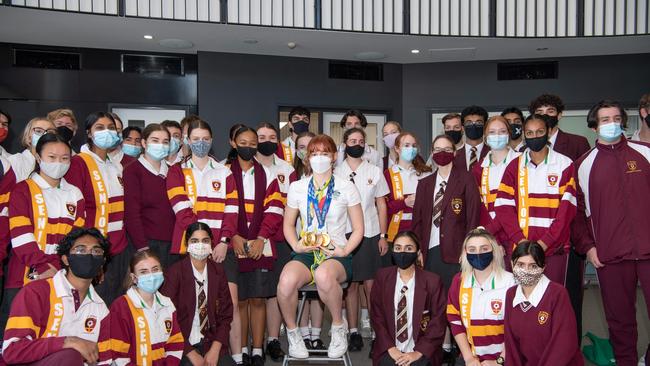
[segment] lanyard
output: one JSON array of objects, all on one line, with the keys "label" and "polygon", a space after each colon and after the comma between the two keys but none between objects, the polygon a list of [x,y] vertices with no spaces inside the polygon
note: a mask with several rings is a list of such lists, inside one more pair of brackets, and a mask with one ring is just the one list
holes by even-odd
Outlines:
[{"label": "lanyard", "polygon": [[326,214],[328,213],[332,198],[334,185],[334,176],[331,176],[329,180],[321,187],[316,190],[313,177],[310,180],[308,188],[308,200],[307,223],[308,230],[312,228],[313,218],[316,217],[318,224],[317,230],[320,231],[325,227]]}]

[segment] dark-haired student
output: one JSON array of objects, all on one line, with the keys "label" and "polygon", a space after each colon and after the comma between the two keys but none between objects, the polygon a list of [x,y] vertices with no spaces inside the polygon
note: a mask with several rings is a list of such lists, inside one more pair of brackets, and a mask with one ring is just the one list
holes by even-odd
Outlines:
[{"label": "dark-haired student", "polygon": [[4,328],[12,300],[23,286],[34,280],[50,278],[55,275],[60,268],[60,260],[57,254],[58,243],[69,233],[73,226],[83,226],[85,217],[83,196],[80,190],[62,179],[70,166],[71,147],[60,135],[48,133],[42,136],[37,143],[35,151],[37,155],[37,172],[33,173],[30,178],[17,184],[11,193],[9,204],[9,225],[12,248],[5,285],[0,327]]},{"label": "dark-haired student", "polygon": [[[636,299],[639,288],[643,291],[647,312],[650,312],[650,230],[647,212],[650,202],[648,191],[650,184],[650,145],[639,141],[628,141],[623,133],[628,117],[620,103],[609,100],[603,100],[594,105],[588,114],[587,125],[599,135],[595,147],[576,162],[579,213],[575,220],[578,224],[577,236],[584,239],[576,244],[577,252],[586,255],[597,271],[605,315],[617,366],[637,365],[637,334],[636,308],[643,303]],[[645,352],[645,364],[650,366],[650,344]]]},{"label": "dark-haired student", "polygon": [[[212,130],[208,123],[200,119],[194,119],[186,125],[187,129],[189,152],[181,163],[170,167],[167,179],[167,194],[176,216],[172,240],[171,254],[185,254],[187,249],[184,234],[190,224],[199,221],[208,224],[213,232],[214,244],[212,258],[218,263],[223,263],[227,275],[233,304],[238,304],[237,286],[239,271],[231,238],[237,233],[238,195],[234,178],[230,170],[209,155],[212,144]],[[241,336],[239,310],[235,305],[229,345],[236,362],[241,362]]]},{"label": "dark-haired student", "polygon": [[111,365],[111,356],[109,345],[108,308],[93,286],[92,281],[99,273],[107,258],[110,244],[97,229],[74,228],[59,244],[57,251],[64,269],[59,271],[51,278],[31,282],[19,291],[12,305],[4,335],[2,358],[8,364],[14,364],[40,366],[57,365],[81,366],[87,364]]},{"label": "dark-haired student", "polygon": [[297,140],[298,136],[309,131],[310,116],[311,114],[309,110],[301,106],[297,106],[290,110],[288,117],[289,130],[291,134],[278,145],[277,155],[290,164],[293,164],[297,148]]},{"label": "dark-haired student", "polygon": [[[266,168],[277,181],[281,193],[285,196],[288,194],[289,185],[298,179],[294,169],[287,161],[279,158],[276,154],[278,147],[279,132],[275,126],[269,123],[264,122],[257,125],[258,144],[255,158],[262,166]],[[276,295],[268,298],[266,304],[267,342],[266,353],[276,362],[280,361],[285,354],[280,345],[279,338],[282,321],[281,313],[277,301]],[[273,275],[273,289],[277,289],[277,284],[282,270],[284,266],[291,258],[291,249],[286,241],[282,230],[277,230],[273,238],[275,245],[277,254],[277,258],[274,263],[272,271]]]},{"label": "dark-haired student", "polygon": [[134,159],[125,165],[129,165],[135,161],[144,152],[141,145],[142,137],[142,129],[136,126],[130,126],[123,129],[122,134],[123,141],[121,147],[122,145],[122,152],[126,155]]},{"label": "dark-haired student", "polygon": [[[128,136],[130,141],[127,145],[131,144],[131,147],[127,147],[128,151],[133,145],[133,141],[140,138],[141,132],[139,127],[124,128],[124,125],[120,117],[115,113],[108,113],[114,120],[118,139],[108,150],[108,155],[114,162],[119,163],[122,169],[131,164],[137,159],[129,154],[126,154],[123,148],[123,143]],[[130,153],[135,153],[132,149]]]},{"label": "dark-haired student", "polygon": [[[242,350],[244,362],[250,354],[250,361],[253,366],[264,365],[263,347],[266,324],[266,299],[276,295],[276,288],[270,288],[278,283],[273,271],[278,255],[275,239],[281,225],[286,197],[281,191],[275,174],[254,159],[258,148],[258,136],[256,131],[249,127],[241,127],[235,134],[231,146],[238,156],[234,159],[230,159],[234,153],[229,154],[229,163],[237,187],[239,211],[237,233],[232,237],[233,247],[238,257],[239,276],[237,289],[239,301],[238,305],[241,320]],[[248,337],[249,327],[252,340],[252,353],[248,353]]]},{"label": "dark-haired student", "polygon": [[385,146],[388,151],[388,155],[384,156],[382,160],[383,164],[382,171],[384,171],[396,164],[397,164],[399,156],[395,149],[395,143],[397,138],[402,131],[402,128],[399,122],[395,121],[387,121],[382,128],[382,138]]},{"label": "dark-haired student", "polygon": [[474,165],[483,160],[490,148],[485,145],[483,137],[484,133],[484,126],[488,118],[488,112],[482,107],[473,105],[463,109],[460,116],[465,138],[464,145],[456,151],[455,162],[455,166],[464,167],[467,171],[471,171]]},{"label": "dark-haired student", "polygon": [[574,166],[571,159],[551,149],[548,144],[549,117],[535,114],[528,117],[524,123],[524,132],[527,148],[518,158],[512,161],[506,168],[498,191],[494,209],[497,217],[508,237],[508,245],[513,246],[524,240],[537,241],[546,251],[546,274],[551,280],[564,285],[569,251],[570,227],[577,210],[575,193]]},{"label": "dark-haired student", "polygon": [[[389,187],[390,192],[387,198],[387,204],[389,223],[387,235],[388,242],[391,243],[398,232],[410,230],[412,223],[412,215],[419,181],[431,174],[431,168],[425,164],[422,158],[419,154],[419,144],[415,136],[411,133],[406,131],[399,134],[396,138],[394,148],[398,154],[398,158],[397,163],[390,168],[384,171],[384,176]],[[384,265],[390,264],[384,261]]]},{"label": "dark-haired student", "polygon": [[519,152],[525,149],[525,142],[523,138],[523,123],[524,119],[523,112],[519,108],[515,107],[510,107],[505,109],[501,112],[501,116],[505,118],[510,127],[509,129],[510,135],[510,140],[509,145],[515,152]]},{"label": "dark-haired student", "polygon": [[513,277],[518,286],[509,288],[506,294],[505,313],[505,359],[508,366],[583,366],[584,362],[576,337],[576,321],[566,289],[560,284],[550,280],[544,274],[546,266],[544,250],[540,244],[525,240],[517,245],[512,254]]},{"label": "dark-haired student", "polygon": [[371,296],[371,320],[376,336],[372,352],[373,366],[410,365],[421,366],[428,365],[437,366],[442,364],[442,356],[440,352],[447,325],[445,315],[446,300],[444,287],[439,276],[423,269],[417,263],[421,263],[422,255],[418,238],[413,232],[408,231],[398,233],[394,240],[391,255],[395,266],[382,268],[377,272]]},{"label": "dark-haired student", "polygon": [[179,326],[185,342],[181,365],[208,365],[212,366],[219,365],[223,366],[235,364],[229,353],[228,345],[230,328],[233,312],[231,297],[226,276],[222,266],[210,259],[213,240],[212,231],[206,223],[197,222],[188,226],[185,234],[188,256],[168,269],[165,273],[165,279],[160,290],[162,294],[170,297],[177,310]]},{"label": "dark-haired student", "polygon": [[[5,110],[0,110],[0,144],[5,141],[9,134],[9,128],[11,124],[12,120],[11,115]],[[0,157],[7,158],[11,155],[4,147],[0,145]]]},{"label": "dark-haired student", "polygon": [[183,141],[182,133],[183,131],[180,124],[176,121],[170,120],[165,120],[159,124],[169,132],[170,136],[170,144],[169,154],[165,160],[165,161],[169,166],[173,165],[182,161],[184,156],[183,152],[185,145]]},{"label": "dark-haired student", "polygon": [[[367,119],[361,111],[357,110],[348,110],[341,119],[340,126],[343,131],[353,128],[365,130],[368,124]],[[380,168],[383,168],[383,164],[382,155],[374,148],[369,144],[364,147],[364,152],[362,156],[362,159]],[[345,155],[345,144],[341,143],[338,147],[338,156],[336,164],[338,166],[343,162]]]},{"label": "dark-haired student", "polygon": [[164,266],[169,266],[179,259],[178,254],[171,254],[171,244],[175,218],[171,205],[167,197],[166,178],[170,168],[163,162],[169,153],[169,146],[170,136],[168,130],[156,123],[148,125],[144,130],[141,143],[144,153],[132,164],[125,168],[124,173],[125,201],[125,219],[126,229],[132,244],[137,251],[148,247],[155,252],[161,260]]},{"label": "dark-haired student", "polygon": [[70,167],[65,176],[66,181],[79,188],[84,196],[85,206],[85,227],[96,227],[111,242],[110,251],[111,260],[107,264],[102,282],[97,286],[97,290],[108,305],[122,292],[115,283],[120,283],[122,275],[128,266],[133,248],[128,244],[124,222],[124,194],[122,178],[122,165],[110,157],[108,151],[119,142],[116,124],[112,116],[105,112],[94,112],[87,117],[85,123],[88,143],[82,147],[80,153],[72,157]]}]

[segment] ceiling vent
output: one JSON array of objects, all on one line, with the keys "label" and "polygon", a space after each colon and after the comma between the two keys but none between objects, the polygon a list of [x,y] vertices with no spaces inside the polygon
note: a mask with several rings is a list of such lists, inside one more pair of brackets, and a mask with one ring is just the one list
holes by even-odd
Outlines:
[{"label": "ceiling vent", "polygon": [[554,61],[549,62],[525,62],[503,63],[499,63],[497,67],[497,80],[527,80],[550,79],[558,79],[558,62]]},{"label": "ceiling vent", "polygon": [[124,73],[132,73],[152,75],[173,75],[184,76],[184,58],[177,56],[143,55],[144,54],[121,54],[121,71]]},{"label": "ceiling vent", "polygon": [[74,70],[81,70],[81,54],[77,53],[26,49],[14,49],[13,67],[25,67],[47,69]]},{"label": "ceiling vent", "polygon": [[370,81],[383,81],[383,64],[378,63],[347,61],[329,61],[329,79],[336,79],[361,80]]}]

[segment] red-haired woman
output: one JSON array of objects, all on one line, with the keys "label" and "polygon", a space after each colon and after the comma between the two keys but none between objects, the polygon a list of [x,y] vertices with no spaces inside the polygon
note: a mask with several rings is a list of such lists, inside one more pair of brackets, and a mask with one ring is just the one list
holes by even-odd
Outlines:
[{"label": "red-haired woman", "polygon": [[[308,358],[308,352],[297,326],[296,319],[296,311],[298,299],[298,289],[311,282],[315,282],[320,297],[332,313],[332,338],[328,351],[328,358],[340,358],[347,350],[347,330],[342,317],[342,300],[343,292],[340,283],[351,280],[352,274],[352,265],[351,254],[363,238],[364,226],[360,195],[352,182],[333,176],[333,169],[337,156],[337,148],[331,137],[324,135],[318,135],[311,140],[307,149],[307,166],[312,175],[291,184],[286,205],[283,227],[285,237],[295,253],[282,272],[277,290],[278,301],[284,317],[289,341],[289,354],[294,358]],[[301,238],[296,235],[296,221],[299,215],[302,221]],[[345,235],[349,219],[353,230],[347,240]]]}]

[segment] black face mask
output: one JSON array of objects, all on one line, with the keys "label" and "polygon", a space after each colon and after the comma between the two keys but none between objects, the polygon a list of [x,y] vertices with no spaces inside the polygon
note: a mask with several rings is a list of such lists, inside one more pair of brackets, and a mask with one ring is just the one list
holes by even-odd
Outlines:
[{"label": "black face mask", "polygon": [[482,124],[470,124],[466,126],[465,127],[465,135],[471,140],[477,140],[482,138],[483,137],[484,129],[484,125]]},{"label": "black face mask", "polygon": [[255,155],[257,152],[257,148],[253,147],[237,146],[236,150],[239,157],[246,161],[250,161]]},{"label": "black face mask", "polygon": [[511,123],[511,129],[510,136],[511,140],[516,140],[520,138],[522,134],[523,130],[523,128],[522,124],[518,124],[513,123],[512,125]]},{"label": "black face mask", "polygon": [[60,126],[56,128],[57,132],[57,134],[67,141],[69,143],[72,139],[74,135],[74,133],[72,130],[65,126]]},{"label": "black face mask", "polygon": [[547,118],[548,128],[551,129],[557,126],[559,122],[558,118],[559,117],[555,116],[546,115]]},{"label": "black face mask", "polygon": [[270,156],[277,152],[278,144],[279,143],[269,141],[266,141],[258,144],[257,150],[263,155],[266,156]]},{"label": "black face mask", "polygon": [[462,137],[462,131],[458,130],[447,130],[449,131],[445,131],[445,135],[449,136],[453,141],[455,145],[459,143]]},{"label": "black face mask", "polygon": [[401,269],[406,269],[413,265],[417,259],[418,252],[391,252],[392,258],[395,265],[396,265]]},{"label": "black face mask", "polygon": [[104,264],[105,260],[103,256],[96,256],[89,254],[69,254],[67,256],[70,269],[75,276],[81,278],[86,279],[90,279],[94,278],[98,275],[100,270]]},{"label": "black face mask", "polygon": [[309,124],[305,121],[301,120],[292,123],[293,127],[291,131],[298,135],[299,134],[309,131]]},{"label": "black face mask", "polygon": [[541,151],[546,145],[548,140],[548,133],[543,136],[534,138],[525,138],[525,142],[527,147],[531,149],[532,151],[537,152]]},{"label": "black face mask", "polygon": [[355,145],[351,146],[346,146],[345,151],[346,154],[353,158],[358,158],[362,157],[365,151],[364,147],[360,145]]}]

